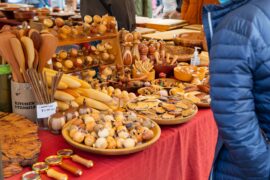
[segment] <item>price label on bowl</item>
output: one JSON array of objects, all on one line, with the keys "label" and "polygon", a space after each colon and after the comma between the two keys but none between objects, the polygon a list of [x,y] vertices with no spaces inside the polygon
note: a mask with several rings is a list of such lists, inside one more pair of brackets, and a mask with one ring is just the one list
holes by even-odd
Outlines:
[{"label": "price label on bowl", "polygon": [[40,118],[47,118],[55,113],[56,113],[57,104],[55,101],[54,103],[48,104],[37,105],[37,116],[38,120]]}]

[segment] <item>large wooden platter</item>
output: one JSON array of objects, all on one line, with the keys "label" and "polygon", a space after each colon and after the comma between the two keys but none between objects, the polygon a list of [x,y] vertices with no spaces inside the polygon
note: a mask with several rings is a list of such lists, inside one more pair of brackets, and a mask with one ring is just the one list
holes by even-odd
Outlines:
[{"label": "large wooden platter", "polygon": [[154,121],[158,124],[161,125],[173,125],[182,124],[188,122],[193,119],[193,117],[197,114],[198,110],[197,106],[193,107],[196,109],[193,114],[187,117],[182,118],[178,118],[170,120],[166,120],[157,118],[151,119]]},{"label": "large wooden platter", "polygon": [[157,124],[162,125],[173,125],[185,123],[192,119],[197,113],[198,111],[198,107],[193,103],[189,100],[185,99],[182,97],[170,96],[151,95],[147,96],[140,96],[133,100],[127,103],[125,108],[129,111],[133,111],[137,114],[141,116],[146,117],[156,122]]},{"label": "large wooden platter", "polygon": [[65,140],[72,146],[81,150],[92,153],[96,154],[105,155],[123,155],[130,154],[144,150],[148,148],[156,142],[159,138],[161,134],[161,130],[159,126],[154,121],[154,127],[150,130],[153,130],[154,134],[154,137],[150,140],[134,147],[134,148],[113,149],[100,149],[84,145],[76,142],[72,140],[68,134],[68,130],[72,122],[71,120],[70,122],[66,124],[62,130],[62,135]]},{"label": "large wooden platter", "polygon": [[34,123],[20,115],[15,114],[1,113],[0,111],[0,137],[2,152],[3,167],[4,177],[9,177],[18,173],[22,170],[22,167],[31,165],[37,161],[39,153],[40,153],[41,143],[38,137],[38,127]]}]

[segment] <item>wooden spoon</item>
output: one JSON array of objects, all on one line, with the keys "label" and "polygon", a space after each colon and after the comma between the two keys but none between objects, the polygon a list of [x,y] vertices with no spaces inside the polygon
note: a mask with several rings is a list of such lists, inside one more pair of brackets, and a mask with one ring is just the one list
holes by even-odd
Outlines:
[{"label": "wooden spoon", "polygon": [[16,38],[16,36],[10,32],[2,32],[0,35],[0,40],[1,38],[0,45],[0,55],[8,62],[12,69],[12,73],[14,81],[21,83],[25,82],[24,81],[24,79],[21,73],[20,72],[20,68],[12,51],[11,50],[12,48],[10,43],[10,39],[12,38]]},{"label": "wooden spoon", "polygon": [[51,34],[41,34],[42,43],[39,52],[39,64],[38,71],[41,72],[42,72],[43,68],[45,67],[47,63],[52,57],[56,50],[58,43],[58,39],[54,36]]}]

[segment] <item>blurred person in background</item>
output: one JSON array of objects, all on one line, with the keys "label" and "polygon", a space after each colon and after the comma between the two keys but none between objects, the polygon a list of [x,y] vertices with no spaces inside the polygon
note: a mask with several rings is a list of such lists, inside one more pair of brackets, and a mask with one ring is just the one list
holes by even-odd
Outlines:
[{"label": "blurred person in background", "polygon": [[[175,2],[176,3],[171,2],[171,4],[167,4],[167,6],[171,6],[172,4],[173,3],[173,8],[170,9],[170,11],[166,12],[164,16],[164,18],[175,19],[180,19],[181,17],[181,10],[182,0],[175,0]],[[166,2],[167,1],[169,0],[162,0]],[[167,9],[166,7],[165,9]]]},{"label": "blurred person in background", "polygon": [[182,0],[181,13],[181,18],[187,21],[188,21],[189,24],[202,24],[202,13],[203,5],[212,4],[217,4],[219,3],[218,0]]},{"label": "blurred person in background", "polygon": [[82,18],[86,15],[94,16],[95,15],[99,15],[101,16],[107,14],[114,16],[115,16],[118,23],[118,29],[124,28],[127,30],[131,31],[135,30],[136,25],[135,14],[135,4],[134,0],[80,0],[80,7]]},{"label": "blurred person in background", "polygon": [[216,156],[211,179],[218,180],[270,180],[270,149],[269,145],[270,131],[270,53],[270,0],[220,0],[221,5],[217,6],[211,5],[204,8],[203,22],[210,52],[210,68],[211,106],[219,130],[218,143],[216,149]]},{"label": "blurred person in background", "polygon": [[152,6],[152,0],[135,0],[135,4],[136,14],[138,16],[147,17],[151,18],[152,16],[153,7]]}]

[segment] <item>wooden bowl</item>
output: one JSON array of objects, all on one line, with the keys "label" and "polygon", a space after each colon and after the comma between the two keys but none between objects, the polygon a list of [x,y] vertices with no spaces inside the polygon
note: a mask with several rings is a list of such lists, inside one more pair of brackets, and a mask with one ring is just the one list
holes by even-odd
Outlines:
[{"label": "wooden bowl", "polygon": [[176,68],[174,70],[174,77],[179,80],[182,81],[187,82],[191,82],[193,78],[192,73],[188,73],[180,70]]},{"label": "wooden bowl", "polygon": [[20,11],[15,11],[14,14],[16,20],[21,21],[27,21],[34,18],[35,14],[35,11],[30,11],[32,10],[26,11],[28,10],[22,10],[24,11],[18,10]]},{"label": "wooden bowl", "polygon": [[148,148],[156,142],[159,138],[161,134],[161,130],[157,123],[153,122],[153,123],[155,126],[150,130],[153,130],[154,134],[154,137],[150,140],[146,142],[136,146],[133,148],[114,149],[100,149],[84,145],[85,144],[78,143],[72,140],[69,135],[68,133],[68,129],[70,126],[72,122],[73,121],[69,121],[64,127],[62,130],[62,135],[65,140],[72,146],[81,150],[92,153],[96,154],[107,155],[123,155],[130,154],[141,151]]},{"label": "wooden bowl", "polygon": [[164,73],[168,76],[166,77],[171,77],[169,76],[173,75],[173,70],[176,66],[176,64],[174,65],[160,64],[156,64],[155,63],[154,68],[156,72],[156,77],[158,77],[160,73]]},{"label": "wooden bowl", "polygon": [[196,103],[196,106],[200,108],[210,108],[211,107],[210,104],[204,103]]}]

